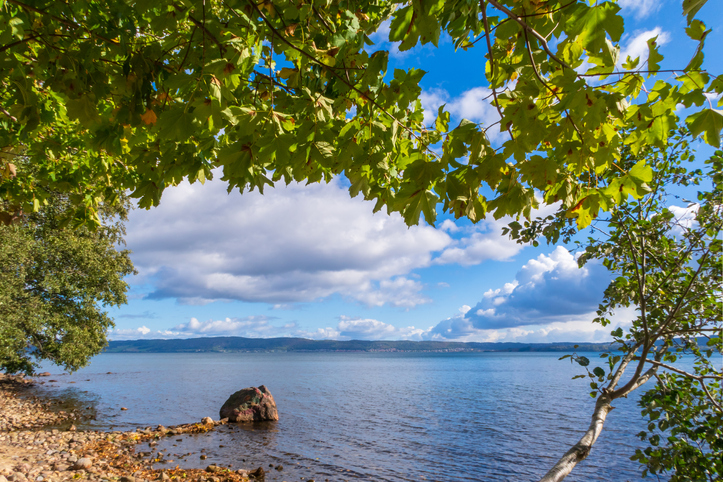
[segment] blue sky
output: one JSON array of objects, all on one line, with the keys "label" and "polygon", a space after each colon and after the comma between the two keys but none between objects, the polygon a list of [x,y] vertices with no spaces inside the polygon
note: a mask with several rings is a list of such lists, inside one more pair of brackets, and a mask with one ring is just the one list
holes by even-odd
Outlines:
[{"label": "blue sky", "polygon": [[[618,324],[625,327],[634,312],[620,311],[613,325],[603,328],[590,322],[610,277],[604,268],[593,262],[580,271],[573,255],[563,246],[520,246],[500,234],[509,219],[483,221],[475,225],[441,215],[435,227],[423,224],[408,229],[398,215],[372,214],[373,203],[350,198],[343,179],[327,184],[278,186],[260,195],[256,192],[227,194],[225,184],[217,180],[167,189],[158,208],[132,211],[127,227],[127,245],[139,274],[130,278],[129,304],[108,310],[117,323],[110,339],[181,338],[200,336],[241,336],[256,337],[299,336],[317,339],[385,339],[546,342],[563,341],[605,341]],[[422,100],[428,120],[433,121],[438,105],[445,103],[456,124],[462,117],[486,124],[497,120],[496,110],[486,101],[484,46],[454,53],[452,42],[443,40],[438,49],[426,45],[403,53],[387,41],[388,32],[383,29],[372,37],[379,49],[390,50],[390,68],[423,68]],[[656,35],[665,59],[660,68],[682,68],[697,46],[684,34],[685,22],[679,0],[622,0],[626,32],[620,43],[622,58],[647,54],[646,40]],[[723,19],[723,2],[713,0],[697,15],[715,30],[708,38],[706,67],[715,73],[722,70],[714,51],[723,43],[723,35],[716,29]]]}]

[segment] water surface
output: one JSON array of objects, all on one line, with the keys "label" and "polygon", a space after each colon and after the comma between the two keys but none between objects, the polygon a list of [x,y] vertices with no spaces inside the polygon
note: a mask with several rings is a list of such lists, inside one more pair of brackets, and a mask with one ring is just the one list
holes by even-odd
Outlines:
[{"label": "water surface", "polygon": [[[283,465],[283,471],[272,470],[266,480],[354,480],[394,482],[428,480],[453,481],[512,481],[537,480],[581,435],[589,424],[594,404],[585,380],[570,380],[582,370],[568,361],[559,361],[557,353],[196,353],[188,354],[104,354],[94,358],[90,366],[72,375],[56,375],[44,386],[79,404],[94,406],[98,416],[86,428],[123,429],[194,422],[207,415],[217,420],[219,408],[231,393],[245,387],[266,384],[277,402],[280,421],[260,424],[224,427],[210,434],[167,438],[156,447],[174,461],[165,466],[204,467],[211,463],[240,468]],[[635,436],[644,426],[635,399],[618,400],[589,458],[577,467],[568,481],[620,481],[641,479],[639,466],[628,459],[640,443]],[[598,354],[588,354],[594,364]]]}]

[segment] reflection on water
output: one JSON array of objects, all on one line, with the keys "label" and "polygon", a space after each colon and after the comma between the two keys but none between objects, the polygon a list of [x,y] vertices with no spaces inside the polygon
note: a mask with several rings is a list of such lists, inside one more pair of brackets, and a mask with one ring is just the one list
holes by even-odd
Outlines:
[{"label": "reflection on water", "polygon": [[[153,446],[139,446],[140,452],[163,453],[168,467],[204,468],[210,464],[248,469],[263,466],[270,481],[310,479],[385,481],[505,481],[537,479],[577,440],[588,425],[594,404],[584,381],[569,379],[579,371],[569,363],[558,361],[559,353],[407,354],[339,354],[219,353],[215,354],[104,354],[94,359],[91,366],[73,375],[53,376],[58,382],[44,385],[73,403],[92,407],[97,418],[78,428],[123,429],[194,422],[208,415],[217,420],[219,408],[231,393],[248,386],[267,385],[277,402],[280,420],[263,424],[229,425],[207,434],[166,437]],[[590,456],[567,480],[636,480],[641,477],[637,465],[629,460],[639,442],[634,435],[643,427],[635,400],[619,400]]]}]

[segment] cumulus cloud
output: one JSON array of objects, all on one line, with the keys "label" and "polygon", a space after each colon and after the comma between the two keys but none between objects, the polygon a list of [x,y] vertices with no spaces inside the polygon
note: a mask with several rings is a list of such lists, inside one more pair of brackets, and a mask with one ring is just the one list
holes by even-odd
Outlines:
[{"label": "cumulus cloud", "polygon": [[[146,326],[142,326],[134,329],[116,329],[108,331],[108,338],[111,340],[132,340],[146,338],[166,338],[172,335],[168,332],[164,335],[162,331],[154,332]],[[156,336],[147,336],[152,333]]]},{"label": "cumulus cloud", "polygon": [[[431,125],[436,119],[439,106],[446,103],[445,110],[458,120],[467,119],[485,126],[489,126],[499,121],[500,117],[498,111],[491,103],[492,91],[485,87],[476,87],[466,91],[453,99],[445,89],[430,89],[423,91],[420,97],[424,111],[424,121],[426,125]],[[487,131],[488,138],[493,142],[503,139],[504,134],[500,132],[499,126],[495,125]]]},{"label": "cumulus cloud", "polygon": [[675,225],[672,231],[674,236],[682,236],[685,231],[689,229],[694,228],[697,224],[696,218],[700,205],[696,203],[693,203],[686,207],[675,206],[675,205],[668,207],[674,217],[672,221]]},{"label": "cumulus cloud", "polygon": [[424,330],[418,329],[412,326],[399,328],[394,326],[377,320],[371,319],[353,318],[345,316],[341,316],[337,328],[339,335],[338,339],[375,340],[408,340],[413,339],[420,340]]},{"label": "cumulus cloud", "polygon": [[109,331],[109,338],[113,340],[152,339],[171,339],[222,336],[240,336],[250,338],[264,338],[282,336],[286,336],[299,330],[298,325],[294,322],[276,325],[272,323],[277,317],[262,316],[253,316],[228,318],[217,320],[211,319],[204,321],[200,321],[193,316],[187,323],[182,323],[165,330],[152,330],[144,326],[134,329],[117,329]]},{"label": "cumulus cloud", "polygon": [[155,312],[151,312],[147,310],[142,313],[130,314],[126,314],[116,315],[117,318],[140,319],[154,319],[159,317]]},{"label": "cumulus cloud", "polygon": [[352,317],[341,315],[337,327],[328,327],[311,331],[298,330],[292,335],[310,339],[321,340],[329,339],[334,340],[405,340],[421,341],[425,336],[428,331],[411,326],[405,327],[396,327],[390,324],[374,319],[357,317]]},{"label": "cumulus cloud", "polygon": [[638,20],[645,18],[658,11],[664,2],[661,0],[618,0],[619,5],[622,7],[623,11],[631,12]]},{"label": "cumulus cloud", "polygon": [[[579,269],[576,260],[564,247],[558,247],[548,255],[541,255],[525,264],[516,275],[516,279],[497,289],[486,291],[479,303],[467,311],[444,320],[434,327],[427,336],[431,339],[474,339],[480,341],[506,341],[505,337],[546,337],[559,335],[565,324],[572,322],[589,324],[600,301],[604,290],[610,280],[607,270],[598,263],[592,262]],[[509,330],[532,325],[545,325],[545,328],[536,328],[524,330]],[[600,333],[609,333],[608,329]]]},{"label": "cumulus cloud", "polygon": [[659,27],[655,27],[654,29],[635,33],[633,37],[629,39],[621,49],[619,58],[621,64],[626,62],[628,57],[632,59],[639,58],[638,68],[644,65],[648,58],[648,48],[647,41],[652,38],[657,37],[656,42],[659,47],[667,43],[671,40],[670,34]]},{"label": "cumulus cloud", "polygon": [[258,316],[248,316],[241,318],[226,318],[222,320],[214,320],[212,319],[202,322],[195,318],[191,318],[189,322],[175,326],[169,331],[179,333],[179,336],[240,336],[252,338],[259,337],[269,337],[276,336],[289,330],[296,328],[296,324],[289,324],[282,326],[275,326],[270,323],[276,317]]},{"label": "cumulus cloud", "polygon": [[391,57],[396,58],[402,58],[410,54],[412,50],[400,51],[399,47],[402,43],[398,41],[394,42],[389,41],[391,18],[381,23],[378,29],[369,36],[370,40],[374,42],[374,46],[375,50],[388,50]]},{"label": "cumulus cloud", "polygon": [[435,252],[441,251],[453,242],[448,234],[425,225],[408,228],[399,215],[373,214],[371,202],[350,198],[346,189],[337,181],[327,184],[278,186],[261,195],[256,192],[228,195],[224,182],[213,180],[203,185],[185,183],[167,190],[160,206],[149,211],[133,210],[128,225],[127,243],[141,277],[133,282],[152,286],[149,299],[175,298],[186,304],[202,304],[219,299],[282,304],[306,302],[336,294],[376,306],[386,303],[407,308],[428,300],[419,293],[424,285],[406,277],[412,270],[430,265]]},{"label": "cumulus cloud", "polygon": [[523,247],[502,234],[502,229],[510,222],[510,218],[503,218],[499,220],[490,220],[466,229],[463,237],[456,239],[433,260],[433,264],[458,264],[464,266],[470,266],[479,264],[487,260],[505,260],[509,259],[519,252]]},{"label": "cumulus cloud", "polygon": [[126,239],[139,275],[131,283],[143,287],[148,299],[176,299],[180,304],[201,305],[219,300],[234,300],[269,303],[280,310],[336,295],[370,306],[388,305],[409,308],[428,302],[424,284],[415,278],[414,271],[434,265],[456,263],[467,266],[477,264],[489,259],[504,260],[523,248],[500,234],[505,221],[486,221],[472,227],[460,228],[450,219],[439,229],[426,225],[407,227],[399,214],[373,213],[373,203],[357,198],[353,200],[339,180],[324,184],[278,186],[264,193],[227,194],[225,183],[214,179],[204,185],[184,183],[166,191],[160,206],[149,211],[136,210],[131,213]]}]

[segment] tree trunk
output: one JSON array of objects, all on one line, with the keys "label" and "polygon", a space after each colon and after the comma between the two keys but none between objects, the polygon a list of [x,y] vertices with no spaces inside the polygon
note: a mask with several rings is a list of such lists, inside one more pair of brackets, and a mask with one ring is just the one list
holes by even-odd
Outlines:
[{"label": "tree trunk", "polygon": [[612,408],[610,404],[611,400],[605,393],[598,398],[589,428],[580,440],[572,448],[570,448],[539,482],[558,482],[563,480],[572,470],[575,466],[589,455],[591,449],[601,432],[607,415]]}]

